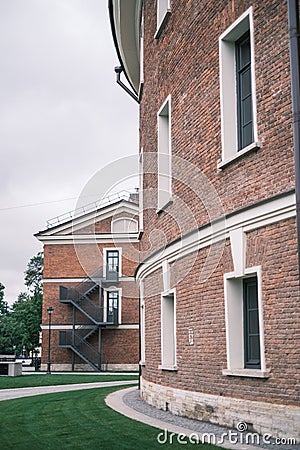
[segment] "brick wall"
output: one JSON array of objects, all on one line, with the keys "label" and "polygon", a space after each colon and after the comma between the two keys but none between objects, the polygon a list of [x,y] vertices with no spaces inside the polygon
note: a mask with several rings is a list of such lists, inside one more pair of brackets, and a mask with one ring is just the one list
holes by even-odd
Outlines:
[{"label": "brick wall", "polygon": [[[141,128],[140,143],[146,159],[148,152],[157,153],[157,113],[167,96],[171,93],[172,125],[172,155],[189,161],[197,170],[189,172],[189,166],[173,159],[173,198],[180,197],[190,214],[186,213],[180,202],[176,201],[164,213],[157,215],[154,207],[148,209],[147,198],[144,199],[145,213],[144,219],[145,227],[141,248],[146,256],[165,243],[178,237],[178,224],[182,225],[180,233],[185,233],[208,222],[209,216],[201,197],[206,195],[204,191],[199,190],[202,180],[199,176],[197,181],[197,171],[201,171],[216,190],[225,214],[294,188],[294,167],[289,65],[288,31],[286,2],[272,0],[267,2],[233,1],[182,2],[178,0],[172,1],[172,12],[159,39],[154,39],[156,28],[156,5],[150,0],[144,2],[144,69],[145,79],[141,104]],[[219,70],[219,37],[249,6],[253,6],[255,49],[255,68],[258,136],[263,146],[256,152],[250,153],[221,170],[216,169],[221,156],[221,136]],[[150,173],[144,175],[144,190],[157,189],[157,174]],[[153,172],[156,166],[154,160],[149,171]],[[153,230],[160,230],[156,239]]]}]

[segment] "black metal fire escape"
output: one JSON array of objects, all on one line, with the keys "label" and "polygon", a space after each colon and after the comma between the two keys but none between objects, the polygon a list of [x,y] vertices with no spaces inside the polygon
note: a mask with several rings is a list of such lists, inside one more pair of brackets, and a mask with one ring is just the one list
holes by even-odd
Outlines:
[{"label": "black metal fire escape", "polygon": [[[118,325],[119,302],[107,306],[105,315],[104,302],[104,290],[105,286],[116,286],[119,282],[119,275],[117,270],[107,270],[104,276],[102,268],[95,273],[84,280],[74,288],[67,288],[60,285],[60,303],[72,305],[72,330],[59,330],[59,347],[72,350],[72,369],[74,371],[75,355],[77,355],[95,370],[100,371],[102,366],[101,343],[101,330],[110,325]],[[97,349],[89,342],[96,332],[98,335],[98,342]]]}]

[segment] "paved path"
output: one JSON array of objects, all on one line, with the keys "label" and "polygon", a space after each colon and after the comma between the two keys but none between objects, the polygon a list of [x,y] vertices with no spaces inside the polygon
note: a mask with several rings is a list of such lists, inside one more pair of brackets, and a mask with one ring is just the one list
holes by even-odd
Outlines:
[{"label": "paved path", "polygon": [[131,381],[124,381],[100,382],[88,383],[74,384],[49,386],[31,387],[24,388],[4,389],[0,390],[0,401],[37,395],[51,393],[73,391],[85,389],[99,388],[104,387],[120,386],[127,385],[135,384],[137,383],[136,379]]},{"label": "paved path", "polygon": [[[192,443],[196,444],[195,439],[199,438],[199,442],[210,439],[210,442],[224,448],[238,450],[256,450],[260,449],[279,450],[300,450],[300,445],[276,445],[272,442],[264,444],[262,437],[257,438],[254,436],[255,439],[259,439],[259,444],[256,446],[257,440],[253,442],[256,445],[252,445],[251,437],[247,438],[249,443],[246,443],[246,433],[240,433],[235,430],[230,430],[227,428],[201,421],[189,419],[171,414],[170,412],[159,410],[147,404],[139,398],[139,392],[136,387],[129,388],[116,391],[108,395],[105,400],[107,405],[118,412],[130,418],[147,424],[162,430],[164,430],[157,435],[161,445],[166,438],[165,430],[178,434],[182,434],[182,445],[188,442],[190,437],[192,438]],[[168,443],[170,446],[170,441],[168,437]],[[176,437],[172,437],[176,441]],[[231,436],[230,431],[233,433]]]}]

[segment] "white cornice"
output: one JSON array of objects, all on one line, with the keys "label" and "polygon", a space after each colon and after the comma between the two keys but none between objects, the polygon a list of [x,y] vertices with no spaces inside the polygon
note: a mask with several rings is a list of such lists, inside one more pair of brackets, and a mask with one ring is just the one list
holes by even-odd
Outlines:
[{"label": "white cornice", "polygon": [[[139,324],[119,324],[121,325],[117,325],[111,326],[113,325],[108,325],[105,330],[120,329],[139,329]],[[73,328],[72,324],[52,324],[51,322],[51,330],[70,330]],[[48,324],[44,324],[40,326],[42,330],[48,330],[49,326]],[[80,327],[80,325],[76,325],[75,328],[76,329]],[[90,328],[94,328],[92,324]],[[88,325],[87,328],[88,330]]]},{"label": "white cornice", "polygon": [[139,214],[139,205],[132,202],[123,201],[108,206],[104,208],[86,213],[72,219],[64,223],[40,232],[36,236],[40,241],[42,237],[56,235],[65,235],[73,233],[81,229],[89,226],[111,217],[113,217],[117,214],[127,213],[135,215]]},{"label": "white cornice", "polygon": [[163,250],[155,254],[139,266],[136,276],[137,280],[142,279],[161,267],[164,259],[171,263],[193,252],[211,245],[212,242],[216,243],[229,238],[229,233],[238,228],[242,228],[244,232],[249,232],[274,223],[291,218],[296,216],[296,207],[295,194],[291,193],[286,196],[270,200],[256,206],[250,207],[234,214],[230,215],[217,223],[195,231],[172,244]]},{"label": "white cornice", "polygon": [[[85,281],[88,276],[87,274],[86,277],[70,278],[43,278],[43,283],[79,283],[83,281]],[[124,277],[120,277],[119,280],[121,282],[129,282],[127,281],[135,282],[135,280],[133,276],[132,277],[126,276],[122,276]]]},{"label": "white cornice", "polygon": [[139,243],[139,234],[137,233],[127,234],[129,233],[117,233],[111,234],[107,234],[82,234],[72,235],[74,234],[66,235],[42,235],[36,236],[38,240],[44,243],[49,245],[60,244],[81,244],[102,243],[106,244],[110,242],[114,244],[133,243]]}]

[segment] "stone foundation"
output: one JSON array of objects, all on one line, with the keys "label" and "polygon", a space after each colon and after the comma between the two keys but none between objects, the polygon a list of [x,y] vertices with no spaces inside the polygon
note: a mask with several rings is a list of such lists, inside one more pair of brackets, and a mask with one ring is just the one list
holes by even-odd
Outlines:
[{"label": "stone foundation", "polygon": [[[125,372],[130,371],[138,371],[139,367],[138,364],[106,364],[102,366],[102,371],[106,372],[107,371]],[[51,372],[72,372],[72,364],[51,364]],[[87,364],[75,364],[74,368],[76,372],[95,372],[93,368]],[[41,364],[41,371],[47,371],[47,364]]]},{"label": "stone foundation", "polygon": [[246,422],[248,432],[255,432],[261,434],[270,434],[274,437],[283,438],[295,438],[299,443],[300,439],[300,407],[276,404],[225,397],[182,390],[156,384],[149,382],[142,378],[141,381],[141,397],[147,403],[159,409],[168,410],[175,415],[184,416],[189,418],[201,420],[232,428],[236,428],[237,424],[241,422]]}]

